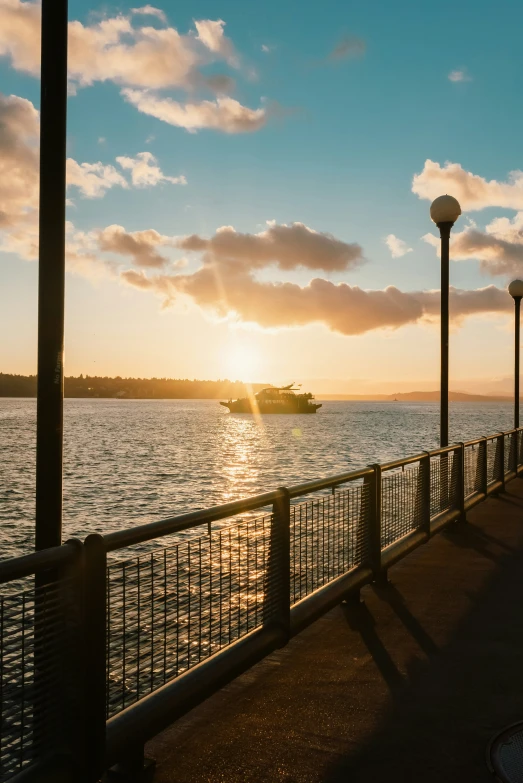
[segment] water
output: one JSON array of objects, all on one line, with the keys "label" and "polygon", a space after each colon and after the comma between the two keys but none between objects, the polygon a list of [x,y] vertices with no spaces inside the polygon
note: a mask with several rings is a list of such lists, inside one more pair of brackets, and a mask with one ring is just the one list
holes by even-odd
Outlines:
[{"label": "water", "polygon": [[[437,403],[411,403],[327,401],[316,415],[262,416],[261,424],[249,415],[231,415],[215,401],[188,400],[133,401],[69,399],[65,403],[64,537],[84,536],[93,531],[106,532],[244,497],[281,486],[351,470],[375,462],[382,462],[435,448],[439,437],[439,407]],[[32,399],[0,399],[0,524],[2,532],[1,559],[32,550],[34,530],[34,484],[36,403]],[[450,441],[465,440],[511,428],[513,411],[511,403],[455,403],[450,406]]]}]

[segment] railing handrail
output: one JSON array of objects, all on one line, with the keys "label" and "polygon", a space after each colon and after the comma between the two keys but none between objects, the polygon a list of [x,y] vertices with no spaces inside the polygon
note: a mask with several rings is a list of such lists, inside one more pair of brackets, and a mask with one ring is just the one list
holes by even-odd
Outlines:
[{"label": "railing handrail", "polygon": [[63,543],[63,545],[0,561],[0,584],[2,584],[36,574],[65,565],[74,557],[77,551],[77,542],[74,540]]},{"label": "railing handrail", "polygon": [[200,510],[189,512],[165,519],[145,524],[129,529],[117,531],[103,536],[108,552],[193,528],[239,514],[251,511],[271,505],[280,495],[279,489],[265,493]]},{"label": "railing handrail", "polygon": [[[153,540],[164,536],[182,532],[203,525],[268,506],[277,499],[278,489],[204,509],[184,513],[156,521],[147,523],[128,529],[116,531],[103,535],[107,550],[109,552]],[[369,476],[374,469],[367,467],[290,486],[288,490],[290,498],[294,498],[337,486]],[[383,472],[418,462],[428,454],[432,457],[457,451],[462,446],[459,442],[448,446],[422,452],[412,456],[402,458],[379,464]],[[464,442],[463,447],[472,446],[487,440],[492,440],[501,436],[513,434],[521,431],[523,427],[501,432]]]}]

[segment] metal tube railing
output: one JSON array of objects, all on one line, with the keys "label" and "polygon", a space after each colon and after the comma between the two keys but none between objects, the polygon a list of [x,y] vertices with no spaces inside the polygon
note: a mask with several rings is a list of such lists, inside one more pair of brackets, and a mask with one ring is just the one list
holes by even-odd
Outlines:
[{"label": "metal tube railing", "polygon": [[[292,486],[106,535],[90,534],[82,546],[78,541],[0,563],[0,583],[8,585],[37,573],[54,574],[54,580],[44,579],[42,590],[57,591],[38,607],[38,614],[24,618],[20,635],[17,616],[4,610],[15,594],[0,599],[0,688],[5,696],[8,679],[9,633],[18,641],[15,654],[22,661],[28,628],[53,627],[52,618],[59,612],[65,638],[39,648],[52,658],[44,664],[60,671],[50,703],[61,703],[69,723],[51,757],[51,770],[67,759],[71,770],[64,780],[94,783],[108,765],[128,757],[140,760],[139,745],[266,655],[282,645],[325,612],[372,581],[386,581],[387,569],[451,522],[463,519],[467,510],[504,486],[523,469],[523,428]],[[32,751],[22,766],[11,772],[37,782],[50,759]],[[135,544],[157,542],[149,551],[128,549]],[[0,748],[4,770],[9,759],[9,743]],[[35,703],[31,709],[39,721],[48,713]],[[173,534],[194,529],[192,537],[170,538]],[[15,730],[24,733],[24,720],[16,720]],[[63,666],[61,648],[72,651]],[[44,731],[47,740],[54,725],[51,721]],[[123,549],[123,560],[109,555]],[[29,601],[25,590],[15,600]],[[208,525],[199,536],[196,527]]]}]

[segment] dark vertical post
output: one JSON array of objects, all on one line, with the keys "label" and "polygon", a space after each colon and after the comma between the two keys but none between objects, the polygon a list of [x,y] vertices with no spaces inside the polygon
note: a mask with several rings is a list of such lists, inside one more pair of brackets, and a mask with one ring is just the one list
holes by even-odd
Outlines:
[{"label": "dark vertical post", "polygon": [[519,410],[520,392],[519,388],[520,384],[520,313],[521,297],[517,296],[514,297],[515,311],[515,358],[514,381],[514,428],[519,428]]},{"label": "dark vertical post", "polygon": [[382,541],[382,472],[381,465],[377,464],[371,466],[374,471],[373,480],[370,486],[370,522],[371,544],[371,566],[373,570],[374,577],[374,581],[379,587],[388,583],[386,570],[382,569],[381,559]]},{"label": "dark vertical post", "polygon": [[466,498],[465,479],[465,445],[462,441],[459,445],[459,451],[454,453],[454,459],[458,461],[459,466],[458,477],[458,497],[460,516],[459,521],[464,522],[466,521],[465,502]]},{"label": "dark vertical post", "polygon": [[68,0],[42,0],[41,55],[41,86],[39,247],[38,332],[37,452],[36,463],[36,550],[61,544],[62,490],[64,292],[65,258],[66,138]]},{"label": "dark vertical post", "polygon": [[437,224],[440,231],[441,243],[441,322],[440,326],[441,334],[441,363],[440,386],[440,447],[448,447],[448,418],[449,414],[448,407],[449,385],[449,249],[450,233],[453,222],[441,222]]},{"label": "dark vertical post", "polygon": [[87,781],[99,780],[104,770],[106,705],[106,584],[107,558],[105,542],[101,534],[91,534],[86,538],[84,546],[84,605],[83,609],[84,619],[84,675],[85,695],[83,720],[84,724],[84,764]]},{"label": "dark vertical post", "polygon": [[290,570],[291,566],[290,545],[290,496],[287,488],[283,487],[278,490],[279,494],[273,505],[270,543],[267,564],[266,593],[264,611],[264,625],[275,624],[281,632],[281,647],[288,643],[290,636],[290,619],[291,589]]},{"label": "dark vertical post", "polygon": [[430,479],[431,459],[430,452],[425,452],[419,463],[419,479],[418,484],[419,506],[421,510],[421,529],[425,530],[429,539],[431,532],[431,486]]}]

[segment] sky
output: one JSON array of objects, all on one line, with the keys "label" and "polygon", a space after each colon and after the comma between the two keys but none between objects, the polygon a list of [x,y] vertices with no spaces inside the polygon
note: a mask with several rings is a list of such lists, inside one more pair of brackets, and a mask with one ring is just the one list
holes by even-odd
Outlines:
[{"label": "sky", "polygon": [[[509,280],[523,275],[523,179],[521,149],[523,50],[520,44],[523,4],[501,0],[495,7],[483,0],[430,4],[412,0],[338,0],[247,3],[236,0],[169,2],[144,6],[69,0],[68,194],[65,373],[77,374],[308,382],[312,391],[358,393],[437,388],[439,373],[439,267],[437,230],[428,217],[431,200],[446,192],[459,199],[463,212],[453,230],[451,250],[451,388],[477,391],[510,388],[513,353],[513,304],[505,289]],[[39,3],[20,0],[0,0],[0,330],[0,372],[34,373],[36,368],[39,51]]]}]

